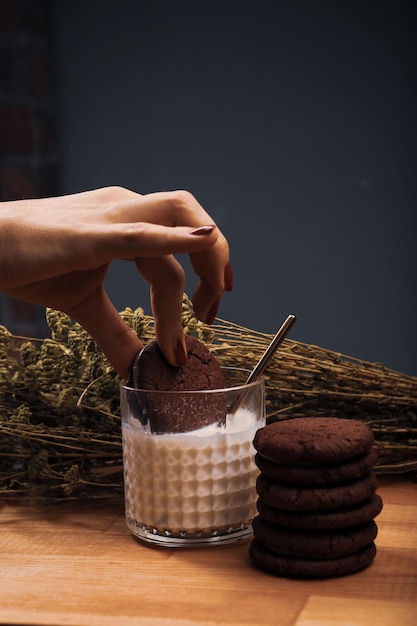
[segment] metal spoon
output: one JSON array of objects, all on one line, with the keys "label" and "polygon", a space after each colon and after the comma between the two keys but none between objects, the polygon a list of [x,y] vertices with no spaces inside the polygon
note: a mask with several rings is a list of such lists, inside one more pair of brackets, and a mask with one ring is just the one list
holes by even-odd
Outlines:
[{"label": "metal spoon", "polygon": [[[269,345],[260,359],[247,379],[244,385],[247,385],[253,382],[259,378],[265,370],[269,362],[296,320],[296,315],[289,314],[273,338]],[[228,414],[233,415],[237,412],[248,392],[243,391],[236,398],[228,408]]]}]

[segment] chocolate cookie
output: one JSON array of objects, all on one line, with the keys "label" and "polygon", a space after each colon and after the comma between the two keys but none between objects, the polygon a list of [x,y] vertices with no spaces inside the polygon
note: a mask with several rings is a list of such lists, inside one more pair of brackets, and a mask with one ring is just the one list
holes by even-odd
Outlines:
[{"label": "chocolate cookie", "polygon": [[249,547],[249,554],[255,565],[262,569],[285,577],[308,578],[321,578],[343,576],[363,569],[369,566],[372,562],[376,554],[376,548],[374,542],[372,542],[355,553],[345,556],[328,559],[296,559],[282,556],[272,552],[256,539],[253,539]]},{"label": "chocolate cookie", "polygon": [[261,456],[278,463],[305,466],[319,463],[320,465],[338,463],[355,458],[368,452],[374,441],[373,431],[361,421],[334,417],[308,417],[291,419],[270,424],[257,431],[254,441],[254,446]]},{"label": "chocolate cookie", "polygon": [[284,575],[306,577],[338,576],[362,569],[371,563],[376,553],[374,541],[377,535],[377,526],[373,518],[382,510],[382,499],[375,494],[376,478],[372,470],[377,460],[372,430],[361,421],[333,417],[329,418],[299,418],[273,423],[257,431],[254,442],[257,453],[255,460],[260,472],[256,485],[258,496],[258,515],[253,521],[254,539],[248,552],[259,567]]},{"label": "chocolate cookie", "polygon": [[342,508],[356,505],[369,499],[375,492],[377,483],[375,475],[371,472],[363,478],[347,483],[328,487],[324,486],[319,486],[311,488],[304,488],[297,486],[292,486],[272,480],[261,473],[258,477],[256,485],[257,493],[266,504],[273,507],[290,511],[319,511]]},{"label": "chocolate cookie", "polygon": [[301,485],[328,485],[346,482],[355,479],[357,479],[369,473],[375,464],[377,459],[377,453],[376,449],[372,447],[367,453],[348,461],[341,463],[324,465],[316,464],[312,464],[309,466],[296,466],[277,463],[263,457],[257,452],[255,459],[256,464],[262,473],[272,479],[285,483]]},{"label": "chocolate cookie", "polygon": [[186,334],[185,339],[187,350],[187,360],[184,366],[179,367],[173,366],[167,362],[156,340],[151,341],[141,352],[134,368],[133,382],[136,389],[167,391],[194,391],[212,389],[221,389],[225,387],[225,380],[219,364],[206,346],[196,338]]},{"label": "chocolate cookie", "polygon": [[313,558],[328,559],[355,553],[370,543],[377,537],[377,526],[373,520],[359,525],[340,529],[313,530],[307,529],[296,529],[269,523],[259,515],[252,521],[254,537],[268,547],[270,551],[293,558]]},{"label": "chocolate cookie", "polygon": [[257,507],[259,513],[263,519],[271,523],[292,528],[316,530],[321,529],[347,528],[370,521],[377,517],[381,511],[383,506],[381,497],[375,493],[370,499],[355,506],[334,510],[305,512],[289,511],[275,508],[265,504],[261,498],[258,498]]},{"label": "chocolate cookie", "polygon": [[[187,360],[184,366],[176,367],[167,362],[156,340],[151,341],[140,353],[133,367],[132,378],[132,385],[135,389],[149,391],[143,394],[136,393],[136,401],[141,405],[139,418],[143,422],[149,422],[152,432],[175,433],[191,431],[216,422],[223,423],[226,413],[226,401],[224,393],[190,393],[207,390],[224,389],[225,380],[219,364],[205,345],[194,337],[186,334]],[[166,392],[177,392],[171,394]]]}]

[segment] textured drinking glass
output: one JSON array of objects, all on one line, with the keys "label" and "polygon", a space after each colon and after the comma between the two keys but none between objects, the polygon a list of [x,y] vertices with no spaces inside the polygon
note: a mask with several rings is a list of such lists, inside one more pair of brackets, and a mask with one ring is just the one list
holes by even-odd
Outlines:
[{"label": "textured drinking glass", "polygon": [[[199,391],[154,391],[135,389],[121,384],[121,408],[126,519],[129,528],[133,534],[145,541],[170,547],[213,544],[231,542],[251,534],[251,522],[256,513],[256,479],[258,472],[254,460],[253,438],[257,429],[265,425],[264,408],[264,383],[262,378],[244,386],[249,371],[225,367],[226,389]],[[169,417],[179,411],[190,424],[190,419],[197,424],[202,413],[210,424],[185,432],[175,432],[178,428]],[[237,397],[240,401],[234,416],[226,409],[236,405]]]}]

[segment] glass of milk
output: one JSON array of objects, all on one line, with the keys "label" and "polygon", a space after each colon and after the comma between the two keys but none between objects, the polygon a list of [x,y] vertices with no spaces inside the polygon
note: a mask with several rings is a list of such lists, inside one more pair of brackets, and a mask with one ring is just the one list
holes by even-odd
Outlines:
[{"label": "glass of milk", "polygon": [[[135,389],[121,384],[121,409],[126,519],[131,532],[144,541],[169,547],[209,545],[236,541],[251,534],[251,522],[256,513],[256,480],[258,473],[254,460],[253,438],[257,429],[265,425],[264,392],[263,378],[245,385],[249,372],[242,369],[224,368],[227,388],[216,390],[188,391],[154,391]],[[186,432],[177,432],[168,419],[166,429],[161,429],[161,419],[153,419],[161,407],[168,411],[185,411]],[[207,425],[207,412],[211,409],[213,417],[208,425],[198,427],[198,412],[205,411],[205,421]]]}]

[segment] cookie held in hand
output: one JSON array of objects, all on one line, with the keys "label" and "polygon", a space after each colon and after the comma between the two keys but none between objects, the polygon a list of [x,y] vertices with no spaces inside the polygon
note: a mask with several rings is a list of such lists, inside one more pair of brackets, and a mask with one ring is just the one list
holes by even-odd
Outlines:
[{"label": "cookie held in hand", "polygon": [[130,385],[136,389],[145,391],[136,394],[137,400],[141,405],[141,422],[148,422],[153,433],[176,433],[192,431],[214,423],[223,423],[226,415],[226,406],[224,394],[218,394],[210,390],[225,389],[225,379],[217,360],[203,343],[194,337],[186,334],[187,360],[183,366],[173,366],[167,362],[156,340],[151,341],[140,353],[134,363]]}]

